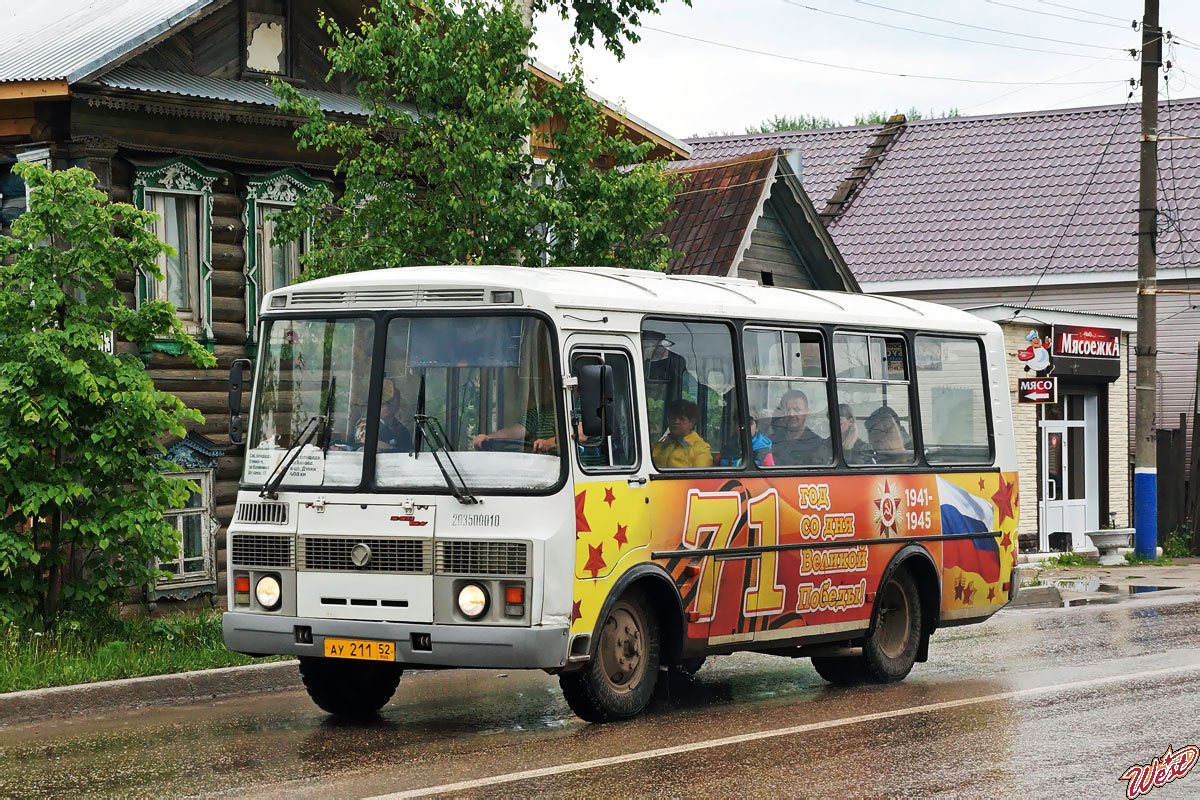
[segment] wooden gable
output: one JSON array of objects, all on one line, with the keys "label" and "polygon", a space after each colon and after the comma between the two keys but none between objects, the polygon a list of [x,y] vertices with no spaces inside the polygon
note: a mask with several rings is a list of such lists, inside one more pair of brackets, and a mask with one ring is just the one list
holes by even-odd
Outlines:
[{"label": "wooden gable", "polygon": [[342,77],[326,82],[329,65],[321,51],[332,44],[330,37],[319,27],[318,20],[321,13],[331,16],[344,26],[353,26],[361,15],[363,3],[359,0],[233,0],[129,61],[130,65],[152,69],[226,79],[267,79],[270,73],[256,71],[247,67],[247,47],[257,23],[278,13],[285,19],[284,57],[285,65],[280,75],[306,87],[353,95],[353,86]]}]

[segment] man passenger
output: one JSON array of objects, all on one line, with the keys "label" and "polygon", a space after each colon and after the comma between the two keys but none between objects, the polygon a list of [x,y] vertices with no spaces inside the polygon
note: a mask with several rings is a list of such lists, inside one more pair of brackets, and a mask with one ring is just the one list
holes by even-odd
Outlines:
[{"label": "man passenger", "polygon": [[772,432],[774,457],[776,465],[825,465],[830,463],[832,452],[830,442],[807,427],[809,408],[807,396],[800,390],[789,390],[780,398],[779,415],[774,420]]}]

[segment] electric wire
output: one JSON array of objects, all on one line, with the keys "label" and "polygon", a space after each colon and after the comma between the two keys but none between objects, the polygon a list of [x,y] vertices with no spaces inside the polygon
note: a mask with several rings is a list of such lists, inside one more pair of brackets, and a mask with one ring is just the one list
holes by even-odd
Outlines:
[{"label": "electric wire", "polygon": [[[981,85],[1034,86],[1039,82],[1021,81],[986,80],[912,73],[892,72],[825,62],[780,54],[711,40],[645,25],[638,25],[641,30],[650,31],[683,39],[747,53],[807,64],[862,73],[905,78],[911,78]],[[1094,81],[1044,82],[1040,85],[1096,85],[1112,83],[1112,81]]]},{"label": "electric wire", "polygon": [[1084,199],[1087,195],[1103,163],[1114,138],[1121,125],[1128,110],[1132,93],[1131,91],[1117,117],[1116,121],[1100,155],[1081,192],[1073,205],[1070,213],[1052,247],[1044,265],[1020,310],[1014,313],[1014,319],[1016,314],[1028,307],[1052,263],[1062,242],[1065,238]]},{"label": "electric wire", "polygon": [[990,4],[1010,8],[1024,12],[1069,20],[1082,23],[1121,29],[1127,29],[1127,26],[1112,24],[1114,23],[1096,21],[1028,8],[998,0],[984,0]]},{"label": "electric wire", "polygon": [[[1071,53],[1063,51],[1034,48],[967,38],[906,27],[818,8],[795,0],[781,0],[786,4],[818,13],[890,29],[957,41],[1021,51],[1065,56],[1079,58],[1091,58],[1092,56],[1079,53]],[[1127,55],[1130,53],[1125,48],[1106,48],[1106,49],[1120,52]],[[1114,61],[1116,57],[1109,57]]]},{"label": "electric wire", "polygon": [[974,24],[955,21],[898,8],[864,0],[855,0],[858,4],[941,23],[1011,36],[1043,41],[1085,48],[1108,50],[1117,49],[1127,49],[1072,41],[1003,30]]},{"label": "electric wire", "polygon": [[[1128,18],[1105,14],[1087,9],[1053,2],[1049,0],[1038,0],[1039,3],[1068,10],[1087,14],[1103,18],[1124,22]],[[1137,21],[1133,20],[1135,30],[1137,25]]]}]

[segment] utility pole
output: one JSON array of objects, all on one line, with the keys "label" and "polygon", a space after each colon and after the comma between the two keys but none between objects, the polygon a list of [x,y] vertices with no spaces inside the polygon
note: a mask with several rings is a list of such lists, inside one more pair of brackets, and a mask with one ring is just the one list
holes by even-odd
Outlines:
[{"label": "utility pole", "polygon": [[1142,36],[1141,82],[1142,88],[1138,222],[1138,276],[1135,404],[1136,408],[1134,498],[1135,552],[1140,557],[1155,558],[1157,544],[1157,461],[1155,424],[1157,359],[1156,278],[1157,151],[1158,75],[1162,60],[1162,30],[1159,24],[1159,0],[1145,0]]}]

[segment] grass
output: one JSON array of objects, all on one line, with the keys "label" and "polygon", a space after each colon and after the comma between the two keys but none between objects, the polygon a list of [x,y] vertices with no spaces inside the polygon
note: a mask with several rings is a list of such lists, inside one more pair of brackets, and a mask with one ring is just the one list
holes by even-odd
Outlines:
[{"label": "grass", "polygon": [[1125,559],[1128,564],[1135,565],[1169,566],[1174,564],[1173,560],[1167,556],[1151,559],[1140,556],[1133,552],[1125,553]]},{"label": "grass", "polygon": [[1071,552],[1064,552],[1051,557],[1042,562],[1042,566],[1046,568],[1075,567],[1095,567],[1099,564],[1095,561],[1089,560],[1078,554]]},{"label": "grass", "polygon": [[66,620],[54,631],[44,633],[7,622],[0,630],[0,693],[125,678],[174,673],[192,670],[248,664],[258,660],[227,650],[223,645],[220,612],[210,611],[155,619],[102,617],[85,620]]}]

